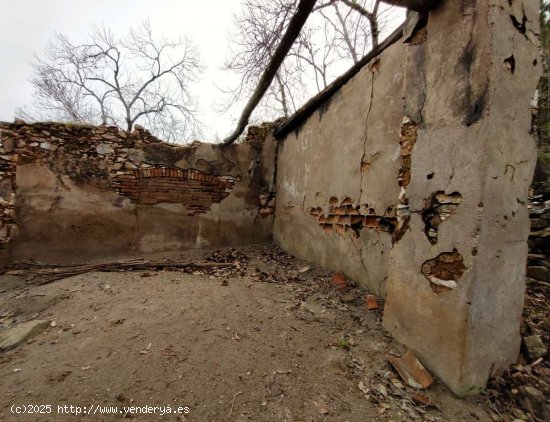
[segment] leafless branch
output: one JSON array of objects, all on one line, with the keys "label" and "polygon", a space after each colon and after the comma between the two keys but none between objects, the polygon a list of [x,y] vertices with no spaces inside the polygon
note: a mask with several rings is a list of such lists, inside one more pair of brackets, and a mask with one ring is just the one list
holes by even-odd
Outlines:
[{"label": "leafless branch", "polygon": [[49,44],[44,58],[37,58],[34,65],[35,75],[32,81],[35,91],[35,102],[32,110],[19,110],[28,116],[33,114],[42,118],[47,114],[55,119],[94,123],[116,124],[129,131],[138,122],[145,122],[153,132],[161,132],[166,135],[166,127],[184,139],[197,133],[198,122],[195,118],[195,100],[189,87],[201,69],[196,49],[189,39],[169,40],[155,38],[148,22],[144,22],[139,28],[131,30],[125,39],[116,39],[111,31],[104,26],[94,26],[88,43],[77,45],[71,43],[65,36],[58,34]]}]

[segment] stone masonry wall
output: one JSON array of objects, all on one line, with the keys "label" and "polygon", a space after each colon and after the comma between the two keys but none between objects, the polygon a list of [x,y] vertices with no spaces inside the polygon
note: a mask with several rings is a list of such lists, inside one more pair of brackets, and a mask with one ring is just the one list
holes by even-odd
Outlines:
[{"label": "stone masonry wall", "polygon": [[278,157],[277,197],[274,238],[285,250],[343,273],[385,296],[384,326],[412,351],[459,396],[483,389],[488,378],[516,361],[520,347],[520,325],[526,272],[528,227],[527,192],[534,171],[535,149],[531,133],[530,101],[536,88],[540,67],[537,38],[539,1],[535,0],[445,0],[425,18],[410,13],[402,40],[387,48],[281,142]]},{"label": "stone masonry wall", "polygon": [[196,142],[184,147],[164,143],[140,127],[130,134],[113,127],[101,127],[47,123],[27,124],[17,120],[13,123],[0,123],[0,251],[4,263],[25,259],[34,259],[54,262],[87,260],[100,257],[162,251],[193,247],[214,246],[262,241],[270,237],[272,214],[270,199],[273,179],[273,142],[266,140],[268,129],[252,128],[245,143],[228,147]]},{"label": "stone masonry wall", "polygon": [[530,210],[530,224],[531,228],[528,243],[529,248],[528,263],[526,274],[529,278],[545,282],[550,282],[550,201],[542,202],[535,198],[531,201]]}]

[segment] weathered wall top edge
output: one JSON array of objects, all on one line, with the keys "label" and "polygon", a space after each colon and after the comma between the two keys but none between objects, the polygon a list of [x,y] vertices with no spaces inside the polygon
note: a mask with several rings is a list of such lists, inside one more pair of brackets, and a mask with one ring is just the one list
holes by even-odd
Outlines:
[{"label": "weathered wall top edge", "polygon": [[[80,123],[73,123],[49,121],[26,122],[16,118],[14,122],[0,121],[0,137],[20,136],[26,133],[35,137],[43,133],[45,140],[55,142],[55,138],[78,138],[90,137],[90,140],[105,142],[113,141],[140,142],[146,144],[161,144],[165,147],[180,150],[191,149],[193,150],[202,145],[211,147],[213,149],[227,150],[228,146],[215,142],[195,140],[188,143],[178,143],[166,141],[156,137],[147,129],[137,125],[133,131],[127,131],[116,126],[109,126]],[[277,122],[264,122],[260,124],[249,126],[247,134],[242,142],[236,143],[232,146],[238,148],[239,145],[256,146],[263,143],[266,138],[277,126]]]}]

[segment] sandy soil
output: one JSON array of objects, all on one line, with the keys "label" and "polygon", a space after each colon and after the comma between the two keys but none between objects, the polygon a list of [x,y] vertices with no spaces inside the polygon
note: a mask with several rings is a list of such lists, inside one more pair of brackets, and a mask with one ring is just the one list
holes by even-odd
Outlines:
[{"label": "sandy soil", "polygon": [[[383,330],[380,323],[380,311],[368,311],[363,303],[364,292],[354,287],[344,293],[335,290],[329,273],[308,263],[294,260],[271,246],[255,246],[235,250],[192,252],[192,259],[201,259],[202,253],[215,260],[238,259],[242,269],[187,273],[166,271],[152,272],[89,273],[40,286],[30,285],[23,280],[5,275],[0,280],[0,321],[6,328],[14,323],[37,318],[54,321],[47,330],[19,348],[0,354],[0,420],[105,420],[134,419],[138,420],[241,421],[491,421],[484,407],[473,400],[458,400],[438,382],[426,392],[434,401],[436,407],[422,407],[412,400],[415,391],[403,385],[388,364],[386,355],[404,352]],[[58,405],[71,405],[89,409],[93,406],[120,406],[118,415],[58,415]],[[146,406],[188,406],[189,413],[181,415],[141,414],[135,411],[120,415],[123,406]],[[15,416],[9,408],[14,405],[49,404],[53,406],[51,414]]]}]

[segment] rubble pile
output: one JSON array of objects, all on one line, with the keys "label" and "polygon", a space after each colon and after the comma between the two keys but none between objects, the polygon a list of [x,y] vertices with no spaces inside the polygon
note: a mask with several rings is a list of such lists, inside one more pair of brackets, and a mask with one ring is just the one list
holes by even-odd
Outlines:
[{"label": "rubble pile", "polygon": [[549,257],[550,243],[550,199],[542,203],[542,197],[538,196],[533,198],[531,202],[530,214],[531,230],[528,243],[529,247],[527,274],[527,278],[546,282],[550,282],[550,261]]},{"label": "rubble pile", "polygon": [[530,211],[531,230],[528,242],[529,250],[527,269],[527,283],[521,331],[522,339],[521,352],[517,364],[512,366],[503,374],[492,379],[486,392],[488,401],[496,412],[494,416],[495,420],[507,420],[503,415],[510,414],[517,420],[540,421],[550,421],[550,404],[548,400],[550,396],[550,260],[548,254],[550,243],[550,201],[544,201],[541,196],[531,198]]}]

